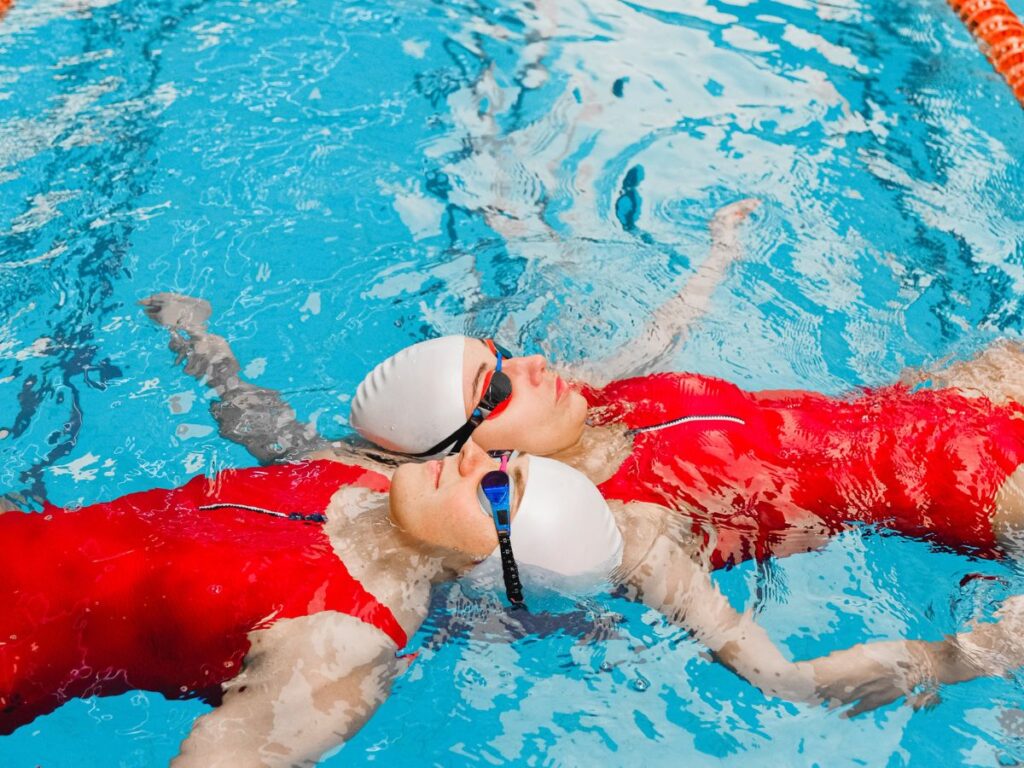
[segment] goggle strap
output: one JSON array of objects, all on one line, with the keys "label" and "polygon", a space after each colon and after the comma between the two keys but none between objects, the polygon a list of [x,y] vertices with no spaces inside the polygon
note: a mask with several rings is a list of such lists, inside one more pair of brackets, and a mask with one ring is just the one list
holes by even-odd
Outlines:
[{"label": "goggle strap", "polygon": [[507,598],[514,608],[524,607],[522,588],[517,565],[513,556],[509,532],[499,531],[497,535],[502,565],[503,577]]},{"label": "goggle strap", "polygon": [[479,422],[472,419],[453,433],[432,447],[422,452],[408,455],[413,458],[424,458],[432,456],[446,449],[448,453],[454,453],[461,449],[472,433]]},{"label": "goggle strap", "polygon": [[[460,450],[467,441],[475,428],[487,418],[507,406],[511,398],[511,386],[509,382],[509,393],[503,400],[492,407],[488,407],[488,414],[484,414],[479,403],[474,409],[468,421],[456,431],[432,447],[422,452],[405,454],[413,458],[423,458],[430,457],[443,451],[454,453]],[[501,375],[508,381],[507,374],[502,373],[503,350],[499,350],[491,339],[487,339],[486,343],[491,351],[497,358],[496,369],[491,373],[491,377],[485,385],[484,394],[486,396],[495,375]]]}]

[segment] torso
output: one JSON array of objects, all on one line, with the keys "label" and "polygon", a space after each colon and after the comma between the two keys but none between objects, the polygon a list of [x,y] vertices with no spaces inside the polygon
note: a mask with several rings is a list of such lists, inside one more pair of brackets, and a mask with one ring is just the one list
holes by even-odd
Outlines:
[{"label": "torso", "polygon": [[347,614],[379,629],[400,648],[407,633],[390,608],[362,585],[337,555],[321,523],[281,518],[233,506],[200,510],[207,504],[243,504],[281,512],[324,513],[340,486],[357,486],[381,493],[388,487],[384,476],[334,462],[318,462],[223,472],[211,479],[198,477],[178,489],[146,491],[75,511],[47,508],[43,514],[8,513],[0,517],[0,560],[6,564],[0,595],[0,634],[11,640],[0,646],[0,732],[4,732],[71,697],[88,693],[113,693],[137,687],[179,697],[217,691],[219,684],[238,673],[252,634],[280,620],[331,610]]},{"label": "torso", "polygon": [[608,499],[651,502],[675,508],[692,506],[708,517],[719,534],[713,561],[717,565],[772,553],[774,543],[789,530],[815,524],[834,532],[850,521],[883,525],[909,535],[928,537],[944,544],[986,553],[994,549],[991,518],[1001,483],[1024,461],[1024,409],[1015,404],[995,405],[983,398],[969,398],[952,389],[911,391],[903,387],[889,387],[848,398],[834,398],[806,391],[748,392],[722,380],[690,374],[661,374],[615,382],[600,390],[585,390],[593,418],[600,424],[649,427],[690,415],[722,415],[742,419],[742,425],[731,421],[687,423],[634,435],[630,454],[600,487]]}]

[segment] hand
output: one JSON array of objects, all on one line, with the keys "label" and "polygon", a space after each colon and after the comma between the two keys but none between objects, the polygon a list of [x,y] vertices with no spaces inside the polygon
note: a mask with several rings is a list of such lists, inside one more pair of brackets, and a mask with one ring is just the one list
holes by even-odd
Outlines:
[{"label": "hand", "polygon": [[191,335],[204,333],[207,329],[207,322],[211,314],[211,305],[206,300],[169,292],[162,292],[146,297],[138,302],[153,321],[170,329],[184,331]]},{"label": "hand", "polygon": [[740,200],[725,206],[717,210],[710,224],[711,232],[716,239],[735,230],[749,215],[761,205],[761,199],[751,197]]},{"label": "hand", "polygon": [[896,642],[855,646],[806,663],[812,665],[817,694],[832,708],[844,705],[852,705],[842,716],[849,717],[873,710],[904,697],[914,709],[933,706],[939,700],[936,688],[936,679],[923,644]]}]

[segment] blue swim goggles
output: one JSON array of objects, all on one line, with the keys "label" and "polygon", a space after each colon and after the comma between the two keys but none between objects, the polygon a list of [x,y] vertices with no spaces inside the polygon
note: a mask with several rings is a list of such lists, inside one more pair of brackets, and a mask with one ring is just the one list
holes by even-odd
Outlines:
[{"label": "blue swim goggles", "polygon": [[484,511],[491,514],[497,534],[506,594],[510,603],[516,608],[524,606],[523,594],[517,565],[513,555],[510,538],[511,502],[511,480],[507,468],[512,451],[488,451],[493,458],[500,459],[500,469],[488,472],[481,480],[479,497]]}]

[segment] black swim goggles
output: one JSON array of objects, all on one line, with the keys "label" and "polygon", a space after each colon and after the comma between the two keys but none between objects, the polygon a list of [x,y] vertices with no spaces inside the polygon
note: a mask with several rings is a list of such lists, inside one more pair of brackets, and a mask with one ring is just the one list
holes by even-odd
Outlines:
[{"label": "black swim goggles", "polygon": [[496,358],[496,368],[486,374],[483,387],[483,395],[467,421],[453,433],[426,451],[410,455],[415,458],[429,457],[446,450],[450,453],[457,453],[468,440],[474,430],[484,421],[501,413],[510,404],[512,393],[511,379],[502,370],[503,359],[511,358],[512,354],[491,339],[487,339],[483,341]]},{"label": "black swim goggles", "polygon": [[511,500],[511,480],[507,468],[512,451],[504,450],[487,452],[494,458],[500,459],[500,468],[489,472],[481,479],[480,486],[482,504],[489,508],[497,534],[506,594],[510,603],[516,608],[524,606],[523,594],[517,565],[513,555],[510,538]]}]

